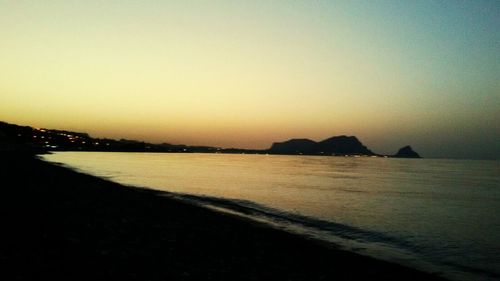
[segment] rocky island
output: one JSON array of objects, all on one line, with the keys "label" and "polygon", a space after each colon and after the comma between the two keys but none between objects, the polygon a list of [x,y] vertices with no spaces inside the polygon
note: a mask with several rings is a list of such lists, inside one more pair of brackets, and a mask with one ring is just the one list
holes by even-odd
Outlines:
[{"label": "rocky island", "polygon": [[391,157],[398,158],[421,158],[421,156],[412,149],[411,146],[407,145],[408,146],[403,147],[394,155]]}]

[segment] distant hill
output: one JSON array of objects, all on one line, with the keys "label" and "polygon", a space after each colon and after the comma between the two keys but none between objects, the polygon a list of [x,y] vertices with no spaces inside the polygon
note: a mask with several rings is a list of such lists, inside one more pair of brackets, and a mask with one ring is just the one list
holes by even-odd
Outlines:
[{"label": "distant hill", "polygon": [[155,144],[140,141],[123,139],[118,140],[103,138],[93,138],[86,133],[40,128],[34,128],[27,126],[20,126],[3,122],[0,122],[0,144],[3,143],[2,147],[7,147],[7,142],[11,148],[13,144],[26,145],[35,149],[40,149],[54,151],[103,151],[126,152],[218,152],[221,148],[202,146],[192,146],[168,144],[169,143]]},{"label": "distant hill", "polygon": [[[27,126],[20,126],[3,122],[0,122],[0,150],[14,150],[21,145],[33,151],[41,151],[45,150],[56,151],[85,151],[150,152],[204,153],[269,154],[301,155],[374,156],[383,156],[374,153],[364,145],[354,136],[335,136],[318,142],[308,139],[291,139],[287,141],[273,143],[269,149],[261,150],[255,150],[235,148],[225,148],[205,146],[194,146],[170,144],[169,143],[155,144],[132,140],[122,139],[118,140],[102,138],[93,138],[86,133],[39,128],[34,128]],[[397,154],[390,157],[407,158],[420,158],[419,153],[415,153],[409,145],[400,149]]]},{"label": "distant hill", "polygon": [[293,139],[283,142],[274,142],[268,152],[274,153],[281,154],[301,154],[299,153],[307,154],[311,153],[314,149],[317,144],[316,142],[308,139]]},{"label": "distant hill", "polygon": [[317,142],[307,139],[292,139],[288,141],[274,143],[268,151],[274,154],[295,154],[318,155],[367,155],[371,156],[375,154],[365,146],[354,136],[347,136],[343,135],[329,138],[319,142]]},{"label": "distant hill", "polygon": [[376,155],[365,146],[354,136],[335,136],[337,137],[332,137],[322,141],[318,143],[316,149],[327,154],[340,155],[344,154],[345,155]]}]

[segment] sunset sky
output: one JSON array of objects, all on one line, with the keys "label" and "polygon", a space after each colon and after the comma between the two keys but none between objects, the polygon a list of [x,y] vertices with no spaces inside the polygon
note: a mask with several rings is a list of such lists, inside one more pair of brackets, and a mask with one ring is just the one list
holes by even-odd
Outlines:
[{"label": "sunset sky", "polygon": [[372,150],[379,153],[395,153],[399,147],[409,144],[425,157],[480,158],[500,158],[500,1],[175,1],[0,1],[0,120],[16,124],[87,132],[95,137],[126,138],[146,141],[247,148],[268,148],[272,142],[295,138],[323,139],[335,135],[355,135]]}]

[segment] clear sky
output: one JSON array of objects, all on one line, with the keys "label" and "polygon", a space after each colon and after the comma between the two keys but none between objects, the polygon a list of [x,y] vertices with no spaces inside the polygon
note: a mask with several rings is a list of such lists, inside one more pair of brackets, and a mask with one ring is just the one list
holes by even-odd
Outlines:
[{"label": "clear sky", "polygon": [[425,157],[500,158],[500,1],[256,1],[69,1],[0,1],[0,120],[25,125],[89,132],[94,137],[128,138],[147,141],[248,148],[268,148],[272,142],[295,138],[310,138],[316,141],[339,134],[356,135],[366,146],[379,153],[394,153],[399,147],[410,144]]}]

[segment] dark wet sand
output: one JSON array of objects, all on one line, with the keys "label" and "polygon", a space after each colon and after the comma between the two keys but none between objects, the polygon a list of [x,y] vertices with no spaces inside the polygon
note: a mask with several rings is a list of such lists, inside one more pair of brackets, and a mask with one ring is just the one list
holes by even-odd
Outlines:
[{"label": "dark wet sand", "polygon": [[1,191],[0,196],[0,267],[2,280],[244,280],[441,280],[437,277],[409,268],[335,249],[305,238],[244,220],[240,218],[205,209],[167,198],[157,196],[158,192],[131,188],[40,161],[28,155],[23,156],[13,153],[1,153],[0,158]]}]

